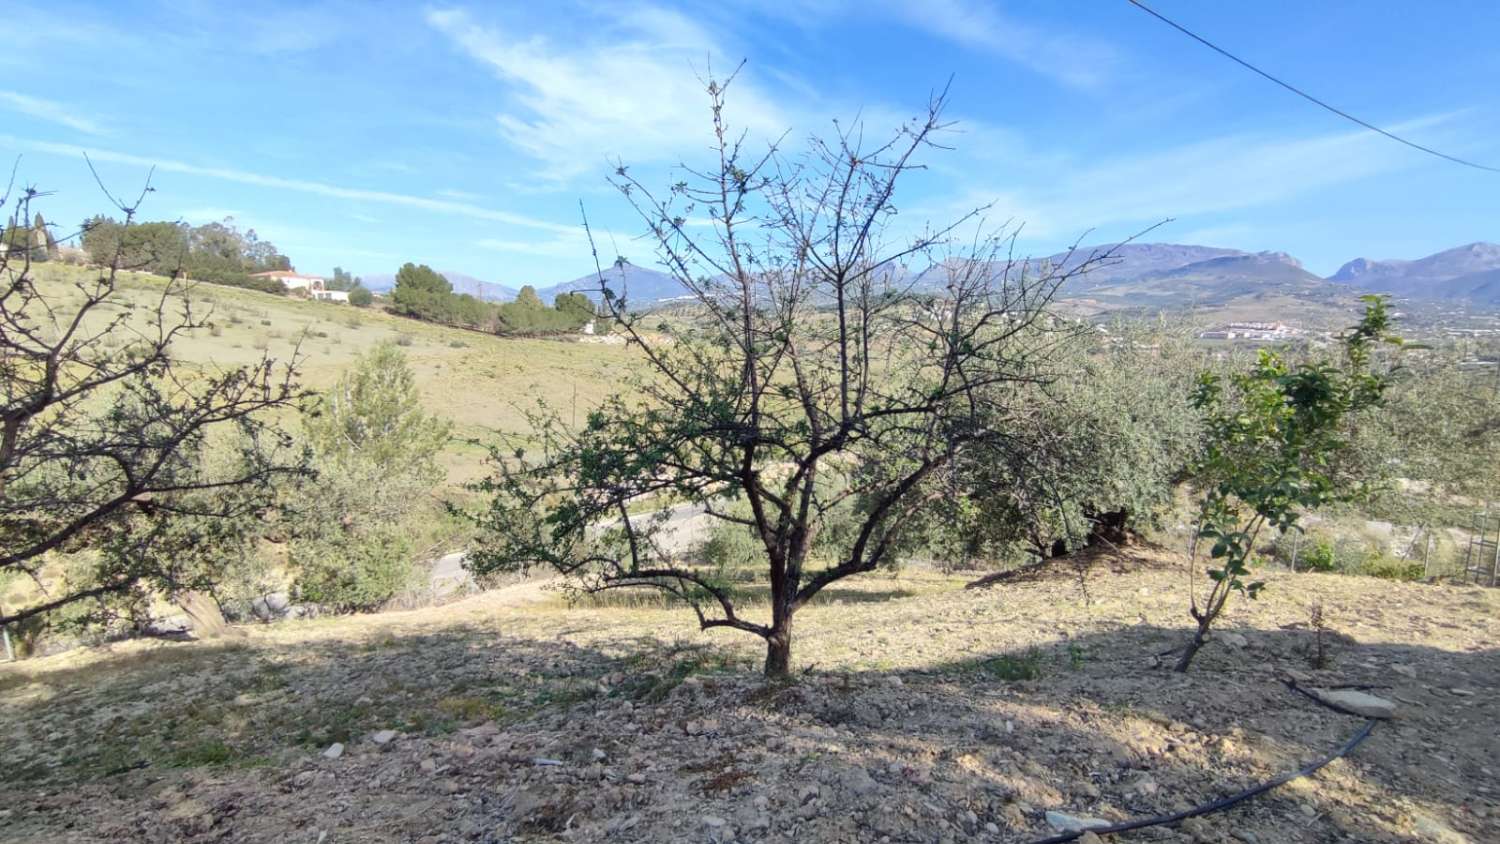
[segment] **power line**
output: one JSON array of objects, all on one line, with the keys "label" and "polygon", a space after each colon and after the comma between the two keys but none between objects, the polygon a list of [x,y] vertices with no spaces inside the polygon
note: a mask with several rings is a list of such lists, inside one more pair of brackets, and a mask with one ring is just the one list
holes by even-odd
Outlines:
[{"label": "power line", "polygon": [[1449,155],[1401,137],[1344,111],[1257,67],[1209,41],[1159,13],[1137,0],[1126,0],[1131,4],[1214,51],[1289,91],[1337,115],[1388,138],[1415,149],[1460,165],[1491,172],[1500,173],[1500,168],[1488,166]]}]

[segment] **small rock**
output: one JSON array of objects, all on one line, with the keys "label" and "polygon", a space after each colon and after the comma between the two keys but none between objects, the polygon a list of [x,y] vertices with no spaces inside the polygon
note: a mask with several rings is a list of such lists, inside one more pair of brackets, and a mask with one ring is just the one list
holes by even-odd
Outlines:
[{"label": "small rock", "polygon": [[435,761],[431,758],[422,760],[419,766],[424,773],[435,773],[437,765]]},{"label": "small rock", "polygon": [[727,822],[725,819],[715,816],[709,815],[703,817],[702,821],[704,826],[715,829],[725,826]]},{"label": "small rock", "polygon": [[1406,677],[1414,679],[1417,675],[1416,669],[1411,666],[1403,664],[1394,664],[1390,666],[1392,671]]},{"label": "small rock", "polygon": [[1429,815],[1418,813],[1413,818],[1415,832],[1419,835],[1421,840],[1438,844],[1470,844],[1470,839],[1439,820]]},{"label": "small rock", "polygon": [[1396,707],[1393,702],[1357,690],[1343,689],[1334,690],[1311,688],[1309,692],[1322,702],[1369,718],[1388,719],[1395,715]]},{"label": "small rock", "polygon": [[1197,842],[1205,842],[1213,839],[1213,834],[1209,824],[1199,817],[1192,817],[1183,821],[1180,826],[1181,831],[1192,836]]},{"label": "small rock", "polygon": [[985,831],[990,834],[998,834],[1000,831],[1000,827],[993,822],[987,822],[984,826]]},{"label": "small rock", "polygon": [[1452,695],[1466,697],[1473,696],[1475,693],[1471,690],[1460,688],[1453,688],[1449,690]]},{"label": "small rock", "polygon": [[388,744],[397,738],[399,732],[389,729],[376,732],[370,736],[371,741],[378,745],[384,745]]},{"label": "small rock", "polygon": [[564,761],[542,757],[537,757],[532,759],[532,763],[537,766],[550,767],[564,765]]},{"label": "small rock", "polygon": [[868,795],[878,790],[878,784],[863,768],[851,766],[841,775],[841,784],[847,789],[853,793],[860,796]]},{"label": "small rock", "polygon": [[1236,649],[1243,649],[1249,645],[1249,640],[1244,635],[1233,632],[1225,632],[1218,635],[1218,638],[1224,643]]},{"label": "small rock", "polygon": [[1103,838],[1092,832],[1084,832],[1080,837],[1074,840],[1079,844],[1103,844]]},{"label": "small rock", "polygon": [[323,751],[322,756],[329,759],[337,759],[341,757],[345,749],[342,743],[335,742]]},{"label": "small rock", "polygon": [[593,748],[591,752],[591,759],[594,761],[602,761],[607,758],[607,754],[601,749],[597,748]]},{"label": "small rock", "polygon": [[1073,832],[1101,828],[1110,826],[1111,822],[1107,820],[1085,816],[1076,816],[1062,812],[1049,810],[1045,814],[1046,822],[1055,829],[1065,832]]}]

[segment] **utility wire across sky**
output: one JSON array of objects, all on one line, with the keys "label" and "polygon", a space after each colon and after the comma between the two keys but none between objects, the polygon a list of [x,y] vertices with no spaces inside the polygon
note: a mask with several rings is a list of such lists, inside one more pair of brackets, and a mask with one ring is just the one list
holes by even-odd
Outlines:
[{"label": "utility wire across sky", "polygon": [[1346,112],[1267,72],[1198,35],[1154,10],[1138,0],[1126,0],[1131,4],[1196,41],[1279,86],[1345,119],[1397,142],[1420,151],[1457,164],[1489,172],[1500,173],[1500,169],[1450,155],[1406,139]]}]

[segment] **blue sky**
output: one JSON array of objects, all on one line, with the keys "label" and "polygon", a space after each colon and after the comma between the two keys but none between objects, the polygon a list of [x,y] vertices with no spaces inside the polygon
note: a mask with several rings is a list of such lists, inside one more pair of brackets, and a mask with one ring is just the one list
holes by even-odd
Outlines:
[{"label": "blue sky", "polygon": [[[158,167],[143,217],[200,223],[229,216],[277,243],[303,272],[389,273],[409,259],[512,285],[566,281],[591,268],[578,223],[580,199],[602,234],[604,252],[649,259],[627,208],[603,180],[618,156],[648,182],[670,183],[673,163],[707,162],[708,114],[695,74],[748,61],[732,92],[728,120],[762,139],[788,132],[793,143],[858,116],[877,132],[913,114],[952,75],[949,115],[959,123],[897,200],[908,221],[944,221],[970,206],[993,202],[992,218],[1025,221],[1023,248],[1047,254],[1092,230],[1089,242],[1121,238],[1165,217],[1176,218],[1152,239],[1289,252],[1323,275],[1351,257],[1415,257],[1476,240],[1500,240],[1500,175],[1461,168],[1364,132],[1237,67],[1119,0],[726,2],[715,4],[556,2],[424,6],[417,3],[52,2],[12,6],[5,16],[8,46],[0,57],[0,156],[21,158],[18,181],[55,192],[41,207],[48,219],[70,225],[108,207],[80,156],[88,150],[110,188],[126,194]],[[1155,0],[1156,9],[1355,114],[1450,153],[1500,167],[1500,12],[1491,0],[1302,2]]]}]

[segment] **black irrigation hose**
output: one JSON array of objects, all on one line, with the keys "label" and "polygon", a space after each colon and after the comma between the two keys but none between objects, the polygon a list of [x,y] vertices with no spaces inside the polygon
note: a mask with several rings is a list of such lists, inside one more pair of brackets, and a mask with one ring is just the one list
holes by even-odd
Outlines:
[{"label": "black irrigation hose", "polygon": [[1238,793],[1177,813],[1144,818],[1124,822],[1114,825],[1070,832],[1031,842],[1031,844],[1061,844],[1077,839],[1087,832],[1092,832],[1098,835],[1113,834],[1148,827],[1175,823],[1190,818],[1222,810],[1269,791],[1295,779],[1312,774],[1329,763],[1351,752],[1370,735],[1376,723],[1375,719],[1369,719],[1341,748],[1324,758],[1297,771],[1283,774],[1271,780]]}]

